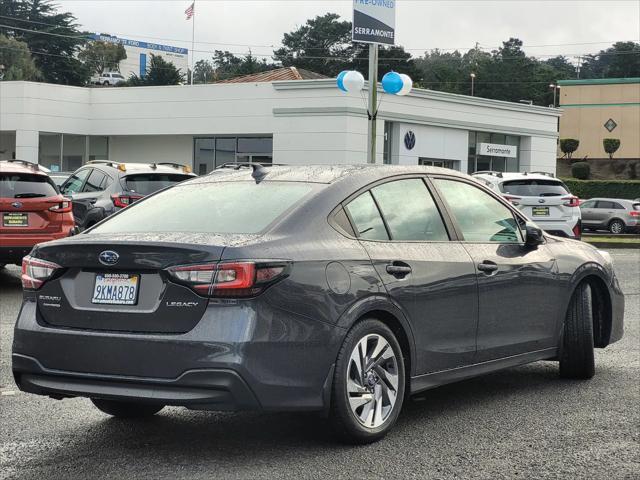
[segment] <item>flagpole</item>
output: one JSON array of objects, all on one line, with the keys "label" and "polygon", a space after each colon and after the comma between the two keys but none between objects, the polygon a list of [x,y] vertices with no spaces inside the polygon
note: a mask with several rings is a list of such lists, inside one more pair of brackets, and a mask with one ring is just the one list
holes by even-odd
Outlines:
[{"label": "flagpole", "polygon": [[195,37],[195,0],[193,1],[192,24],[192,43],[191,66],[191,85],[195,84],[194,83],[194,59],[195,53],[194,49]]}]

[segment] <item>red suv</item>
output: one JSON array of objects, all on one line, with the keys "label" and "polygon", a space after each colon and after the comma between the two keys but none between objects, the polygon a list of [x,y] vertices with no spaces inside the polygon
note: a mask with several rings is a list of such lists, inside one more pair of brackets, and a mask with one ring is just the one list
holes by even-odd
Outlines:
[{"label": "red suv", "polygon": [[18,160],[0,161],[0,266],[9,263],[20,264],[23,257],[27,255],[35,244],[69,236],[74,228],[71,200],[62,196],[52,180],[36,164]]}]

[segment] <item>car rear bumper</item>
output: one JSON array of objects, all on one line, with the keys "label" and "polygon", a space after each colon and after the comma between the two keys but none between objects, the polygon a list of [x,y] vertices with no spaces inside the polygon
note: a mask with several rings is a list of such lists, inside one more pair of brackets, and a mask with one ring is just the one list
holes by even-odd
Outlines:
[{"label": "car rear bumper", "polygon": [[60,239],[68,237],[73,229],[72,225],[59,232],[42,235],[35,234],[33,235],[20,235],[12,234],[0,236],[2,246],[0,246],[0,263],[14,263],[19,264],[24,256],[28,255],[32,248],[37,244]]},{"label": "car rear bumper", "polygon": [[261,407],[252,391],[240,376],[232,370],[216,369],[187,371],[174,379],[143,378],[76,373],[46,369],[34,358],[13,353],[12,360],[15,381],[22,391],[59,398],[81,396],[114,400],[156,403],[167,405],[185,406],[193,409],[240,410],[259,410]]},{"label": "car rear bumper", "polygon": [[574,227],[580,222],[580,218],[573,218],[566,221],[550,220],[542,220],[538,218],[533,218],[535,223],[546,232],[559,236],[570,238],[577,238],[574,231]]},{"label": "car rear bumper", "polygon": [[257,300],[210,306],[194,329],[184,334],[153,334],[98,331],[51,327],[43,323],[34,300],[25,298],[15,327],[13,349],[13,370],[18,387],[24,391],[59,398],[79,396],[149,401],[200,409],[223,410],[323,410],[328,403],[327,389],[330,385],[330,374],[345,332],[342,328],[278,309],[261,300]]}]

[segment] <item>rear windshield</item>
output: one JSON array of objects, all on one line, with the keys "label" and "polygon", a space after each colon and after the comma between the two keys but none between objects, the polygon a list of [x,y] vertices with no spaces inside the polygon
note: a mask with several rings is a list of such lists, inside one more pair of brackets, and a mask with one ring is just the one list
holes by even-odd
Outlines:
[{"label": "rear windshield", "polygon": [[520,180],[516,180],[506,181],[501,184],[500,188],[503,193],[521,196],[534,196],[538,197],[553,196],[560,196],[569,194],[568,190],[562,182],[555,180],[533,179],[532,180],[524,179]]},{"label": "rear windshield", "polygon": [[202,184],[187,184],[167,190],[126,208],[97,227],[90,233],[168,232],[219,233],[251,234],[261,232],[282,214],[298,202],[315,188],[313,184],[285,182],[215,182]]},{"label": "rear windshield", "polygon": [[637,210],[640,211],[640,203],[636,203],[632,205],[633,210]]},{"label": "rear windshield", "polygon": [[144,195],[148,195],[166,187],[170,186],[188,179],[193,178],[194,177],[189,175],[175,174],[145,173],[125,176],[124,181],[126,190]]},{"label": "rear windshield", "polygon": [[5,198],[26,198],[49,197],[58,195],[58,189],[50,178],[44,175],[35,175],[23,173],[0,173],[0,197]]}]

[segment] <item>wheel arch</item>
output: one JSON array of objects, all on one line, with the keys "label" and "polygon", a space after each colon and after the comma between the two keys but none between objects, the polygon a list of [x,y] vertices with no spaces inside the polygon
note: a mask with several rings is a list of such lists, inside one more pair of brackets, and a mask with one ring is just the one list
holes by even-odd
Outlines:
[{"label": "wheel arch", "polygon": [[592,295],[593,329],[594,339],[594,347],[599,348],[605,348],[609,343],[612,330],[613,315],[611,295],[608,286],[608,276],[602,269],[602,267],[593,265],[591,268],[585,268],[573,279],[572,284],[571,294],[567,303],[565,311],[568,309],[572,298],[577,288],[582,284],[586,283],[590,287]]},{"label": "wheel arch", "polygon": [[385,324],[395,335],[401,347],[405,364],[405,371],[407,380],[413,375],[416,365],[415,342],[413,333],[407,316],[403,311],[401,307],[394,302],[388,297],[375,295],[367,298],[348,309],[341,317],[338,322],[338,326],[349,330],[357,323],[367,318],[374,318]]}]

